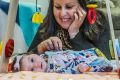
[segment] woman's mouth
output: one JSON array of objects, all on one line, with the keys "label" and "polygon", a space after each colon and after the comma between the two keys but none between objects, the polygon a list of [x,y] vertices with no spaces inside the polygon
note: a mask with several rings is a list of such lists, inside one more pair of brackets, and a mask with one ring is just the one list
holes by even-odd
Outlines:
[{"label": "woman's mouth", "polygon": [[71,19],[69,18],[62,18],[61,21],[63,22],[67,22]]}]

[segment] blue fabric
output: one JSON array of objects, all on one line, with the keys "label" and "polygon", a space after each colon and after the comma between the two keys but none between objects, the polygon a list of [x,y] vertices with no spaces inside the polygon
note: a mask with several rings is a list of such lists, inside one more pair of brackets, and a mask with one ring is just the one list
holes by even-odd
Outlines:
[{"label": "blue fabric", "polygon": [[[23,53],[21,52],[26,52],[32,41],[34,36],[35,36],[36,33],[39,26],[39,24],[36,24],[32,23],[32,17],[34,13],[36,10],[36,8],[35,3],[32,3],[28,2],[24,3],[19,1],[19,3],[17,11],[16,21],[15,25],[16,23],[14,30],[15,28],[13,38],[15,42],[14,53],[19,53],[17,52]],[[0,15],[1,16],[0,21],[0,42],[1,42],[4,36],[4,34],[6,30],[6,24],[5,26],[7,19],[8,12],[9,6],[9,0],[0,0],[0,12],[3,12]]]},{"label": "blue fabric", "polygon": [[[35,4],[31,3],[19,3],[19,5],[17,11],[16,22],[20,27],[23,32],[24,38],[27,45],[29,47],[31,43],[33,38],[36,33],[39,26],[39,24],[32,23],[32,17],[35,12],[36,12],[36,8]],[[2,1],[0,0],[0,9],[1,9],[7,14],[8,14],[9,4],[9,0],[8,2]]]},{"label": "blue fabric", "polygon": [[39,24],[36,24],[32,23],[32,17],[35,12],[36,12],[36,8],[35,4],[29,3],[19,3],[19,16],[20,26],[23,32],[24,36],[24,38],[28,46],[30,46],[31,43],[33,38],[36,33],[39,26]]},{"label": "blue fabric", "polygon": [[115,39],[115,44],[117,53],[120,58],[120,45],[119,47],[120,43],[119,45],[119,40],[117,39]]}]

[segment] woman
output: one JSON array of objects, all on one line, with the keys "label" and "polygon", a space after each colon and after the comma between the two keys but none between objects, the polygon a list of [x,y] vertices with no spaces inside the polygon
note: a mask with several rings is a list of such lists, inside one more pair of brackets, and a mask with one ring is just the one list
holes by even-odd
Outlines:
[{"label": "woman", "polygon": [[47,16],[46,17],[44,20],[44,23],[42,24],[41,25],[30,47],[28,51],[32,51],[36,53],[44,53],[45,51],[52,50],[66,50],[70,49],[75,50],[80,50],[92,48],[97,48],[104,53],[107,58],[109,59],[111,58],[109,50],[109,40],[110,38],[108,26],[106,26],[106,23],[105,18],[100,11],[97,11],[97,18],[96,22],[92,25],[89,24],[87,17],[88,8],[86,6],[86,0],[50,0],[50,2]]}]

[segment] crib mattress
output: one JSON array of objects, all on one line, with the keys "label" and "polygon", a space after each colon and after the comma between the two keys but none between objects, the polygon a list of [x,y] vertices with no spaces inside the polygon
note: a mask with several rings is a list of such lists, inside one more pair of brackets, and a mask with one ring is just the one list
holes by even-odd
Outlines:
[{"label": "crib mattress", "polygon": [[23,72],[9,73],[1,73],[0,76],[0,80],[120,80],[118,77],[117,73],[113,72],[108,72],[110,73],[106,72],[99,73],[97,72],[92,72],[81,74],[63,74],[51,73],[47,73],[35,72],[25,71],[21,71]]}]

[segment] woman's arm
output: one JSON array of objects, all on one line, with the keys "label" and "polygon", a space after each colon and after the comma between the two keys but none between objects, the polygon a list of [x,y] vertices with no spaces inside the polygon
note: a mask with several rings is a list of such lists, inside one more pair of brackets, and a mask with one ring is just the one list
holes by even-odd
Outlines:
[{"label": "woman's arm", "polygon": [[91,48],[95,47],[94,46],[90,41],[90,40],[85,37],[82,31],[78,31],[80,32],[72,39],[70,39],[70,41],[72,45],[74,50],[79,50],[77,51],[82,50],[83,50]]},{"label": "woman's arm", "polygon": [[83,31],[80,31],[72,40],[71,38],[71,42],[73,46],[75,49],[76,50],[81,50],[95,47],[101,50],[105,55],[108,59],[112,59],[111,58],[109,47],[110,33],[109,25],[107,23],[105,16],[101,11],[97,11],[97,19],[95,23],[93,24],[95,25],[87,26],[82,26],[85,27]]},{"label": "woman's arm", "polygon": [[50,36],[47,32],[46,34],[45,30],[39,30],[36,35],[35,38],[34,38],[32,43],[28,51],[31,51],[38,54],[44,53],[45,51],[54,50],[62,50],[62,42],[59,38],[55,36]]}]

